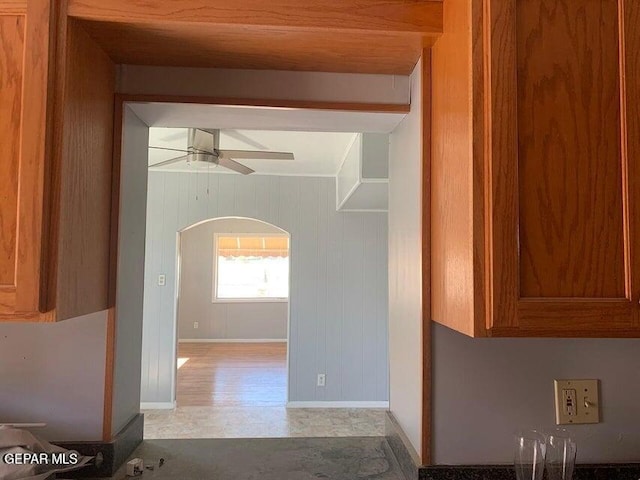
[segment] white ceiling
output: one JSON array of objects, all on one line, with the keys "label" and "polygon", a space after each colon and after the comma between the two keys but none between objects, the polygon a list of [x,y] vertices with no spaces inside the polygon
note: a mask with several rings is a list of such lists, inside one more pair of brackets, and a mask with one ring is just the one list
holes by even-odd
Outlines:
[{"label": "white ceiling", "polygon": [[[257,174],[283,175],[334,176],[341,164],[345,154],[355,137],[356,133],[338,132],[314,132],[223,129],[220,136],[220,149],[286,151],[293,152],[296,160],[240,160],[241,163],[253,169]],[[167,128],[151,127],[149,145],[179,149],[187,149],[187,128]],[[210,163],[182,161],[174,164],[157,168],[158,170],[183,172],[188,171],[199,171],[215,173],[234,173]],[[178,152],[149,149],[149,166],[182,155]]]},{"label": "white ceiling", "polygon": [[[127,104],[150,128],[150,145],[181,149],[187,149],[187,127],[221,129],[220,148],[225,149],[282,151],[294,153],[295,160],[240,160],[258,174],[288,175],[335,176],[349,147],[355,136],[355,132],[388,133],[394,130],[407,114],[401,113],[378,113],[354,111],[316,110],[311,109],[190,104],[151,102],[131,102]],[[158,168],[167,171],[202,171],[232,173],[228,170],[208,163],[193,162],[188,165],[186,161]],[[178,156],[180,152],[165,152],[149,149],[149,167],[159,162]]]}]

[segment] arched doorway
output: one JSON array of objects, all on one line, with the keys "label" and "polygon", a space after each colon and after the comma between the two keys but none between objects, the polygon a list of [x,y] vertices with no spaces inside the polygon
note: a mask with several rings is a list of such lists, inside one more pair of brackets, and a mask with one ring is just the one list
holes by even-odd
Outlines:
[{"label": "arched doorway", "polygon": [[267,222],[247,217],[221,217],[199,222],[180,231],[178,235],[178,275],[176,319],[177,339],[177,357],[176,401],[178,406],[219,408],[285,406],[288,398],[289,271],[290,237],[288,232]]},{"label": "arched doorway", "polygon": [[176,323],[178,342],[176,396],[177,406],[208,406],[219,407],[250,406],[281,406],[287,403],[287,369],[289,302],[289,272],[290,244],[288,232],[267,222],[247,217],[221,217],[198,222],[179,232],[178,260],[179,272],[178,278]]}]

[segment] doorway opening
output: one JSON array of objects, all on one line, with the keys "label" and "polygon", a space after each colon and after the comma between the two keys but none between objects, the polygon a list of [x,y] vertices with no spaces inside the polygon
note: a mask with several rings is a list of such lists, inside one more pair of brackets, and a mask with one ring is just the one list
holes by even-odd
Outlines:
[{"label": "doorway opening", "polygon": [[180,232],[178,238],[178,291],[177,326],[178,330],[176,400],[177,407],[213,407],[219,411],[240,408],[285,406],[288,398],[287,390],[290,270],[290,236],[288,232],[261,220],[239,217],[227,217],[206,220],[190,226]]},{"label": "doorway opening", "polygon": [[[214,105],[173,105],[157,103],[130,103],[126,105],[124,151],[129,152],[126,121],[141,128],[135,151],[123,156],[123,168],[139,169],[140,150],[145,140],[147,200],[141,384],[141,408],[145,416],[145,438],[234,438],[311,436],[383,436],[386,410],[389,404],[388,353],[387,177],[390,136],[406,113],[307,112],[258,108],[243,111],[243,127],[225,127],[230,109]],[[274,279],[282,254],[282,237],[288,249],[290,280],[288,284],[288,328],[285,336],[248,331],[239,320],[262,305],[257,317],[268,318],[283,302],[282,285],[264,286],[264,257],[272,257]],[[242,158],[242,164],[253,171],[250,175],[199,157],[190,160],[179,155],[192,144],[194,127],[212,133],[221,151],[244,152],[292,152],[293,159]],[[252,252],[254,266],[262,261],[262,277],[253,275],[254,282],[238,284],[235,258],[257,248],[280,251],[269,256]],[[227,224],[213,231],[217,223],[236,221],[266,223],[271,229],[244,228]],[[201,309],[226,313],[227,321],[209,322]],[[261,365],[271,362],[271,371],[247,366],[247,358],[261,355]],[[267,382],[283,386],[278,394],[257,396]],[[194,295],[209,302],[196,308],[190,299]],[[246,313],[229,312],[242,302]],[[187,280],[189,264],[196,270]],[[263,298],[273,289],[272,300]]]}]

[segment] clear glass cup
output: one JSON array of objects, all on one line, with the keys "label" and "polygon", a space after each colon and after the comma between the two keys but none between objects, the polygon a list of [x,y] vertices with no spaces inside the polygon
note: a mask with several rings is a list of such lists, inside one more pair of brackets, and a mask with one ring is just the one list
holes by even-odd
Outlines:
[{"label": "clear glass cup", "polygon": [[574,471],[576,454],[577,450],[576,445],[565,430],[557,430],[548,434],[546,444],[546,467],[548,480],[571,480]]},{"label": "clear glass cup", "polygon": [[543,476],[545,464],[546,446],[546,439],[544,435],[534,430],[518,432],[515,436],[514,466],[515,466],[517,480],[541,480]]}]

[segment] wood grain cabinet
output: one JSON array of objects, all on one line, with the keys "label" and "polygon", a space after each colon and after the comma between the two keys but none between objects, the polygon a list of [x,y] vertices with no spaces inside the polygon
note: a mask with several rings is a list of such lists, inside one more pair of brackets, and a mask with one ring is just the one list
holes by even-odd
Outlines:
[{"label": "wood grain cabinet", "polygon": [[631,0],[450,0],[444,3],[444,32],[433,50],[432,215],[432,291],[434,320],[471,336],[640,336],[640,21],[640,3]]},{"label": "wood grain cabinet", "polygon": [[114,66],[77,24],[67,22],[66,15],[60,10],[65,2],[41,0],[0,2],[0,321],[55,321],[106,309],[109,302],[109,255],[113,118]]}]

